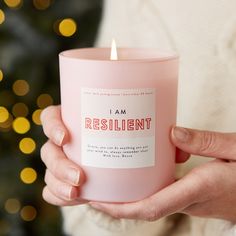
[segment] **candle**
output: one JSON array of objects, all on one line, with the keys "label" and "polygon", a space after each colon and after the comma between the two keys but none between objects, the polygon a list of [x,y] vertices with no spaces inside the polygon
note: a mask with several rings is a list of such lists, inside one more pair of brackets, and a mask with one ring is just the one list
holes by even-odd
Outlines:
[{"label": "candle", "polygon": [[153,194],[174,181],[175,157],[175,149],[170,142],[169,137],[171,127],[176,121],[177,82],[178,74],[178,57],[172,52],[161,52],[155,49],[146,49],[116,48],[113,41],[112,48],[92,48],[68,50],[60,53],[60,73],[62,118],[70,133],[70,142],[63,147],[66,154],[70,159],[82,167],[86,176],[86,181],[80,188],[80,195],[82,199],[107,202],[128,202],[140,200]]}]

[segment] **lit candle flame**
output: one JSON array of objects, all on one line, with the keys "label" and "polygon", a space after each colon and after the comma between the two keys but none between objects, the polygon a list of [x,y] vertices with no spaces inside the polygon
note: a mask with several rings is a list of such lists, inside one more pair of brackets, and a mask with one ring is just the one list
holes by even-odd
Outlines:
[{"label": "lit candle flame", "polygon": [[112,40],[111,51],[110,60],[118,60],[117,49],[115,40],[114,39]]}]

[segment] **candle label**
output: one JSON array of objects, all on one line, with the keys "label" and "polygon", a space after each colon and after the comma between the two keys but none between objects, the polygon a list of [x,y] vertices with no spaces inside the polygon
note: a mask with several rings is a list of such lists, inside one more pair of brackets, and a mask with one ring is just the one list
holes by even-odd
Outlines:
[{"label": "candle label", "polygon": [[155,89],[148,88],[128,89],[108,89],[86,88],[81,88],[81,156],[82,164],[88,166],[104,168],[135,168],[150,167],[155,165],[155,128],[156,98]]}]

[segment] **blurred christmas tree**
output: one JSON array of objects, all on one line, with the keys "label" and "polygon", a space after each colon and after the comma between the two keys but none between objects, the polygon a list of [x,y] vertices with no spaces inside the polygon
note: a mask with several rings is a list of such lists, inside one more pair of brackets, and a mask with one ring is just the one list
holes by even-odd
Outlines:
[{"label": "blurred christmas tree", "polygon": [[45,168],[40,159],[40,148],[46,140],[42,132],[39,117],[41,110],[49,105],[59,103],[58,53],[62,50],[79,47],[89,47],[93,45],[101,15],[102,1],[98,0],[17,0],[0,0],[0,128],[0,235],[14,235],[18,236],[25,235],[62,235],[62,222],[58,208],[51,206],[42,200],[41,194],[44,184],[43,180]]}]

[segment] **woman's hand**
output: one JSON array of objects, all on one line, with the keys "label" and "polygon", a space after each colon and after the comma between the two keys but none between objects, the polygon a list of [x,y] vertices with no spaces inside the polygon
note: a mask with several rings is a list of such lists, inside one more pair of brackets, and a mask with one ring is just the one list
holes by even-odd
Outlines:
[{"label": "woman's hand", "polygon": [[189,159],[185,152],[205,156],[217,158],[192,170],[186,176],[144,200],[132,203],[118,204],[109,204],[94,202],[90,202],[90,205],[97,209],[107,213],[116,218],[140,219],[144,220],[153,221],[165,216],[178,212],[181,212],[190,215],[195,216],[215,218],[225,219],[236,223],[236,161],[236,134],[228,134],[205,131],[192,130],[176,127],[172,129],[171,137],[173,144],[179,148],[180,155],[177,159],[181,162]]},{"label": "woman's hand", "polygon": [[50,106],[43,111],[41,117],[44,132],[49,139],[43,146],[41,149],[41,157],[47,168],[45,175],[45,179],[46,185],[43,190],[43,197],[45,201],[54,205],[58,205],[62,206],[69,205],[76,205],[85,202],[79,199],[79,186],[83,183],[84,179],[84,175],[82,169],[77,165],[68,159],[64,153],[61,146],[69,141],[69,135],[61,119],[60,106]]},{"label": "woman's hand", "polygon": [[[62,145],[63,145],[69,141],[69,134],[64,125],[61,118],[61,106],[50,106],[43,111],[41,115],[41,119],[43,127],[44,132],[49,139],[43,146],[41,149],[41,157],[47,168],[46,170],[45,177],[46,186],[43,190],[43,197],[45,201],[54,205],[66,206],[67,205],[74,205],[87,202],[85,201],[79,200],[79,187],[83,182],[85,178],[82,169],[77,165],[68,159],[62,149]],[[186,161],[190,157],[187,153],[177,150],[177,162],[182,162]]]}]

